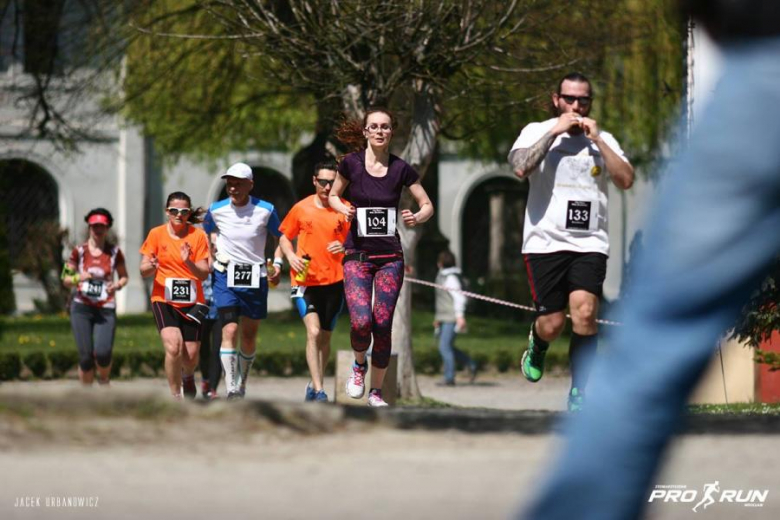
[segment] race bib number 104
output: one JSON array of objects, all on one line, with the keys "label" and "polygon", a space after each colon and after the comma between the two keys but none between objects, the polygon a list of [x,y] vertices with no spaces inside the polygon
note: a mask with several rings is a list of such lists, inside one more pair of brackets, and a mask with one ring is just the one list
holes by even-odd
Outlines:
[{"label": "race bib number 104", "polygon": [[358,237],[385,237],[394,236],[396,232],[396,208],[377,208],[357,208]]}]

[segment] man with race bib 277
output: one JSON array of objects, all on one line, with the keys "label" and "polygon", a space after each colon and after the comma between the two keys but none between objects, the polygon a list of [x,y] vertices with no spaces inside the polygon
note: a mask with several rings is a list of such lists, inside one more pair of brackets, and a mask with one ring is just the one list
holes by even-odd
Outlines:
[{"label": "man with race bib 277", "polygon": [[[265,261],[265,246],[268,232],[279,237],[279,218],[272,204],[250,196],[253,186],[253,175],[251,167],[243,163],[236,163],[230,167],[222,177],[226,180],[226,190],[229,198],[214,203],[210,206],[203,226],[207,232],[217,234],[214,267],[213,294],[223,328],[220,356],[224,369],[228,400],[244,397],[250,368],[255,358],[256,338],[260,320],[266,318],[269,277]],[[276,285],[280,275],[281,259],[277,259],[275,273],[270,276],[270,283]],[[238,335],[242,343],[238,349]]]},{"label": "man with race bib 277", "polygon": [[529,382],[538,382],[543,374],[545,355],[550,343],[560,335],[566,323],[565,310],[569,305],[573,328],[569,351],[572,381],[568,402],[569,411],[581,409],[588,373],[587,365],[597,349],[597,316],[609,252],[607,203],[608,181],[623,190],[631,188],[635,171],[612,134],[600,130],[596,121],[589,117],[593,96],[590,81],[582,74],[570,73],[561,80],[552,98],[555,117],[543,122],[531,123],[522,130],[509,155],[509,161],[518,177],[529,179],[530,189],[524,224],[523,253],[536,312],[536,318],[529,335],[529,345],[522,358],[522,372]]}]

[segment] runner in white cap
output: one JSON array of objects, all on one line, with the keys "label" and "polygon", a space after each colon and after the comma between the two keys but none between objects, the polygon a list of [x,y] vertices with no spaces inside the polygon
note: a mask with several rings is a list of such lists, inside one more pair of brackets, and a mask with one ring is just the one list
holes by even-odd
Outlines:
[{"label": "runner in white cap", "polygon": [[[213,285],[214,297],[223,329],[220,357],[224,368],[228,399],[242,398],[245,393],[249,372],[255,357],[257,333],[260,321],[267,317],[268,276],[264,251],[268,232],[278,238],[280,221],[273,205],[250,195],[254,185],[251,167],[243,163],[235,163],[222,176],[226,181],[226,187],[229,198],[213,203],[209,208],[203,227],[209,233],[217,233]],[[282,259],[277,257],[275,273],[269,277],[272,284],[278,283]],[[242,339],[239,348],[237,335]]]}]

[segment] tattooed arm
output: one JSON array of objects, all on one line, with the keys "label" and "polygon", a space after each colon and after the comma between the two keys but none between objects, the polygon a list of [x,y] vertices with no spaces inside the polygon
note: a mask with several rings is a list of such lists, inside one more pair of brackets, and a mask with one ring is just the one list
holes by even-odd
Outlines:
[{"label": "tattooed arm", "polygon": [[546,155],[549,149],[556,137],[553,133],[547,131],[542,138],[533,145],[528,148],[521,148],[510,151],[508,159],[516,175],[521,178],[527,177],[533,170],[537,168]]}]

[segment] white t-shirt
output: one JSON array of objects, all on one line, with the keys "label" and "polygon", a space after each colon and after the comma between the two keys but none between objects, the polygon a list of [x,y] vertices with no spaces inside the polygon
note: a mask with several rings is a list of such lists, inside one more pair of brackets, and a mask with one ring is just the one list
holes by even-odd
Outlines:
[{"label": "white t-shirt", "polygon": [[[556,138],[544,159],[529,178],[530,188],[524,226],[523,253],[550,253],[564,251],[609,253],[607,192],[609,179],[602,156],[596,145],[583,134],[575,135],[564,133]],[[554,118],[543,122],[528,124],[521,133],[511,149],[528,148],[535,144],[554,127],[558,119]],[[618,143],[610,133],[601,131],[600,135],[604,142],[624,160],[629,162]]]},{"label": "white t-shirt", "polygon": [[279,226],[280,220],[272,204],[251,196],[249,202],[241,207],[234,206],[228,198],[211,204],[207,213],[204,223],[204,228],[207,233],[218,232],[216,246],[218,251],[228,257],[230,261],[239,264],[262,264],[262,273],[265,273],[265,258],[264,253],[268,231],[276,236],[280,236]]}]

